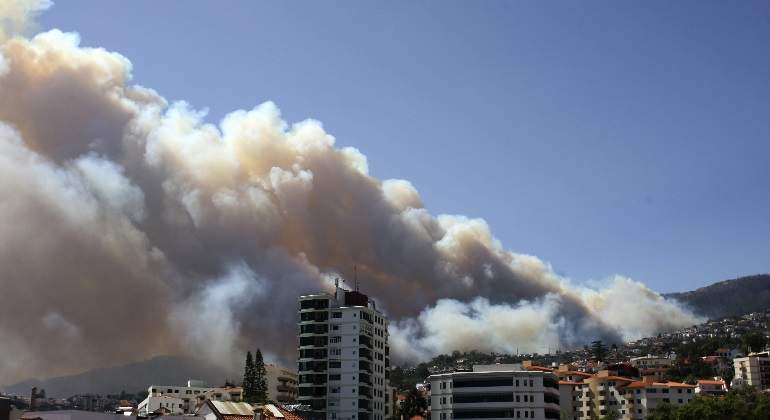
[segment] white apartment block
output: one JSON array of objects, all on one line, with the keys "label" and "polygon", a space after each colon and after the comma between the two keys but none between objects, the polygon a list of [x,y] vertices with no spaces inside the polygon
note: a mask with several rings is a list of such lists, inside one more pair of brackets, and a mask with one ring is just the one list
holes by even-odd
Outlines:
[{"label": "white apartment block", "polygon": [[695,386],[676,382],[657,382],[650,378],[641,380],[617,375],[618,371],[603,370],[595,374],[574,371],[571,366],[563,365],[556,369],[548,368],[525,362],[525,367],[532,371],[551,372],[559,378],[560,406],[561,419],[586,420],[616,415],[623,420],[644,420],[660,403],[665,402],[677,406],[689,403],[695,395]]},{"label": "white apartment block", "polygon": [[[193,413],[197,407],[201,405],[208,399],[216,401],[241,401],[243,397],[243,389],[239,387],[224,388],[218,387],[206,387],[201,381],[189,380],[186,386],[171,386],[151,385],[148,389],[148,397],[139,404],[139,414],[145,415],[154,411],[161,407],[170,409],[171,413],[176,413],[180,403],[181,405],[181,413]],[[165,399],[161,399],[158,397],[170,397],[178,399],[180,401]]]},{"label": "white apartment block", "polygon": [[311,406],[310,420],[386,420],[389,397],[387,392],[389,372],[388,321],[367,296],[357,291],[351,291],[336,287],[334,295],[324,293],[302,296],[299,300],[299,350],[298,369],[299,373],[298,402]]},{"label": "white apartment block", "polygon": [[138,413],[143,416],[147,416],[151,413],[159,413],[164,412],[171,415],[179,415],[184,414],[187,412],[184,406],[183,400],[180,398],[167,395],[163,395],[161,396],[149,396],[138,405]]},{"label": "white apartment block", "polygon": [[695,390],[695,394],[703,396],[717,396],[726,394],[728,390],[725,381],[720,379],[716,379],[710,380],[702,379],[697,381],[697,384]]},{"label": "white apartment block", "polygon": [[648,355],[649,356],[638,357],[630,359],[630,364],[635,367],[639,369],[671,368],[672,367],[674,360],[668,357]]},{"label": "white apartment block", "polygon": [[560,418],[559,387],[557,378],[553,373],[523,370],[517,363],[508,365],[475,365],[472,372],[457,372],[431,375],[429,379],[431,386],[430,412],[431,420],[474,419],[532,419],[539,420]]},{"label": "white apartment block", "polygon": [[674,406],[680,406],[688,403],[695,397],[694,390],[695,386],[687,384],[670,382],[663,383],[653,382],[633,382],[624,388],[626,401],[625,408],[621,410],[621,419],[644,419],[660,404],[664,402],[669,403]]},{"label": "white apartment block", "polygon": [[297,394],[298,374],[296,372],[286,368],[272,364],[265,364],[267,389],[267,400],[286,404],[290,404],[296,402]]},{"label": "white apartment block", "polygon": [[745,357],[740,357],[733,360],[736,379],[741,378],[743,384],[750,385],[760,390],[765,390],[770,388],[770,352],[762,352],[760,353],[752,353]]},{"label": "white apartment block", "polygon": [[628,378],[610,375],[605,371],[584,380],[581,386],[581,394],[578,399],[578,403],[573,419],[586,420],[605,417],[615,413],[623,420],[637,420],[644,419],[662,402],[666,402],[676,406],[687,404],[693,399],[695,386],[681,383],[667,382],[640,381]]}]

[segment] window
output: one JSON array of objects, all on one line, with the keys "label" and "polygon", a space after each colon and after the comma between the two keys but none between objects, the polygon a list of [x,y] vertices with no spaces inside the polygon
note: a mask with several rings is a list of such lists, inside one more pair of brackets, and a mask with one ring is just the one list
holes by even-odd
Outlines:
[{"label": "window", "polygon": [[683,403],[683,400],[682,399],[678,399],[678,403],[681,404]]},{"label": "window", "polygon": [[329,343],[340,343],[341,341],[341,337],[339,336],[331,336],[329,339]]},{"label": "window", "polygon": [[518,395],[516,395],[516,402],[520,402],[520,396]]},{"label": "window", "polygon": [[528,411],[525,411],[524,413],[524,417],[526,418],[530,417],[527,415],[529,414]]},{"label": "window", "polygon": [[516,379],[515,383],[515,387],[516,385],[517,387],[520,386],[519,381],[520,380]]},{"label": "window", "polygon": [[531,379],[529,381],[529,386],[532,387],[534,386],[534,381],[535,380]]},{"label": "window", "polygon": [[332,318],[340,318],[342,317],[342,313],[340,312],[333,312],[332,314]]}]

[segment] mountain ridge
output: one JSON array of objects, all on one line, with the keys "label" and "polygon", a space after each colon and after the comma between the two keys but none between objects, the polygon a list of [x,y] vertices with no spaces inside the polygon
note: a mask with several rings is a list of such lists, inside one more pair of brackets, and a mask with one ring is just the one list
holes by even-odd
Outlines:
[{"label": "mountain ridge", "polygon": [[55,377],[43,380],[37,379],[30,379],[10,385],[0,386],[0,390],[10,395],[28,395],[32,387],[45,389],[47,396],[57,398],[65,398],[73,395],[91,393],[104,395],[109,394],[118,394],[122,391],[133,392],[145,390],[151,385],[182,385],[189,379],[200,379],[211,385],[221,386],[228,377],[235,378],[236,372],[231,372],[207,362],[189,357],[162,355],[146,360],[112,367],[96,368],[77,374]]},{"label": "mountain ridge", "polygon": [[735,316],[763,310],[770,308],[770,274],[756,274],[758,275],[745,276],[717,282],[691,291],[662,294],[665,298],[677,300],[697,314],[713,319]]}]

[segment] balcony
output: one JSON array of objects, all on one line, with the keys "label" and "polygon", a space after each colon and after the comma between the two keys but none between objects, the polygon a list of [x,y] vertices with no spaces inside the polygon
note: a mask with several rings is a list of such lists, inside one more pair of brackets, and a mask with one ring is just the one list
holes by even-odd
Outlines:
[{"label": "balcony", "polygon": [[359,396],[363,396],[368,398],[372,398],[372,393],[370,388],[365,386],[359,386]]},{"label": "balcony", "polygon": [[366,361],[359,361],[359,370],[364,371],[368,371],[366,372],[372,373],[372,368],[370,363]]},{"label": "balcony", "polygon": [[359,335],[359,341],[360,345],[372,348],[372,345],[371,338],[365,335]]},{"label": "balcony", "polygon": [[292,386],[286,385],[280,385],[280,384],[276,386],[277,391],[280,392],[292,392],[296,391],[296,388]]}]

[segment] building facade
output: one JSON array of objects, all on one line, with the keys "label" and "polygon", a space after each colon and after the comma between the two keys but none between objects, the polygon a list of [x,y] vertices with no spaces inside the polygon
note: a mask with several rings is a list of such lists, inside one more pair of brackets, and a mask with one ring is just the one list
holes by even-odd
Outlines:
[{"label": "building facade", "polygon": [[299,300],[299,315],[298,402],[311,406],[311,419],[348,420],[385,420],[388,397],[387,390],[389,375],[388,320],[376,307],[375,302],[360,292],[346,290],[336,286],[334,295],[325,293],[301,296]]},{"label": "building facade", "polygon": [[475,365],[472,372],[459,372],[431,375],[429,379],[431,385],[430,410],[431,420],[473,419],[532,419],[539,420],[560,418],[560,392],[557,376],[549,372],[523,370],[519,364],[510,365]]},{"label": "building facade", "polygon": [[286,404],[296,403],[297,395],[298,374],[296,372],[286,368],[272,364],[265,364],[267,388],[267,400]]},{"label": "building facade", "polygon": [[770,388],[770,352],[763,352],[761,353],[752,353],[745,357],[741,357],[733,359],[735,374],[735,378],[741,378],[743,384],[750,385],[760,390],[765,390]]},{"label": "building facade", "polygon": [[632,382],[624,387],[625,397],[625,401],[624,408],[621,409],[621,418],[639,420],[644,419],[659,405],[665,402],[675,406],[681,406],[689,403],[695,395],[694,392],[695,386],[687,384],[671,382],[660,383],[648,381]]}]

